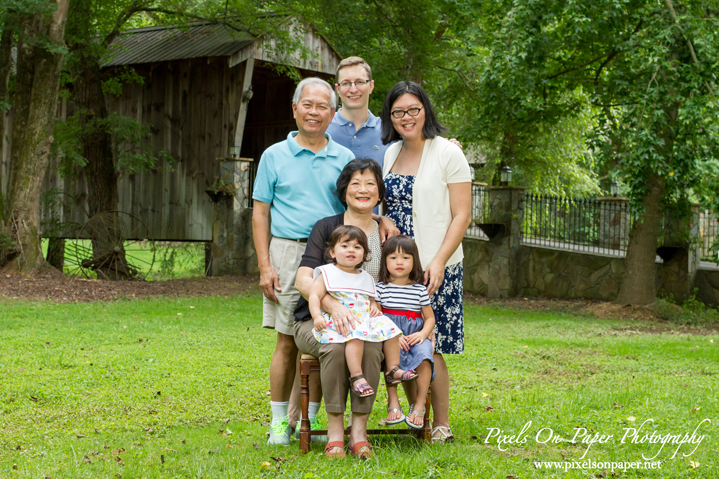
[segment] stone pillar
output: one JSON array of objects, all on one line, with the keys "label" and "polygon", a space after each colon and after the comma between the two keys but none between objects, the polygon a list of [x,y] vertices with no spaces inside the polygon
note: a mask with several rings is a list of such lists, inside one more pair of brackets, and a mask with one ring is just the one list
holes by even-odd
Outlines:
[{"label": "stone pillar", "polygon": [[662,289],[666,295],[670,295],[678,302],[684,301],[692,294],[700,262],[701,252],[696,240],[699,236],[699,225],[700,209],[699,205],[692,205],[691,216],[687,218],[678,218],[674,215],[666,215],[664,223],[664,229],[661,233],[662,241],[658,252],[669,252],[662,258],[664,262],[660,270]]},{"label": "stone pillar", "polygon": [[214,209],[212,252],[212,264],[210,269],[213,276],[226,275],[238,275],[253,272],[256,268],[256,259],[252,239],[251,220],[252,212],[249,194],[250,184],[250,167],[252,159],[230,159],[222,162],[219,175],[225,180],[234,183],[237,188],[234,196],[221,197],[215,204]]},{"label": "stone pillar", "polygon": [[618,197],[606,197],[597,199],[601,202],[600,213],[600,222],[599,233],[600,247],[615,250],[626,250],[628,243],[630,218],[629,203],[626,198]]},{"label": "stone pillar", "polygon": [[489,237],[489,269],[487,291],[488,297],[497,298],[504,298],[517,296],[519,288],[519,249],[521,245],[521,227],[524,217],[524,197],[526,188],[520,187],[489,187],[489,222],[484,224],[482,228]]}]

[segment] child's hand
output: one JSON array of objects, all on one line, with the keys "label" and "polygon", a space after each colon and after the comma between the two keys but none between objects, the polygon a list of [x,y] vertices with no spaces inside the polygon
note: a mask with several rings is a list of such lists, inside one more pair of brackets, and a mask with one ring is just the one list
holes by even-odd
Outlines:
[{"label": "child's hand", "polygon": [[322,317],[321,317],[314,319],[314,326],[316,331],[322,331],[322,330],[327,328],[327,324],[326,320]]},{"label": "child's hand", "polygon": [[424,341],[426,338],[421,332],[417,332],[410,335],[406,336],[406,340],[409,345],[413,345],[418,344]]},{"label": "child's hand", "polygon": [[403,335],[399,337],[399,344],[401,349],[405,351],[407,351],[410,349],[410,345],[407,342],[407,337]]},{"label": "child's hand", "polygon": [[371,317],[375,317],[380,316],[383,314],[381,307],[376,303],[372,303],[370,306],[370,313]]}]

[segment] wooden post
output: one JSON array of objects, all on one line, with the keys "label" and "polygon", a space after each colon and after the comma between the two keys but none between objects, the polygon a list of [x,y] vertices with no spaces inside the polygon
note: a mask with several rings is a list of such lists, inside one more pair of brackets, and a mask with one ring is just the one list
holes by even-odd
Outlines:
[{"label": "wooden post", "polygon": [[244,72],[241,92],[239,92],[240,100],[240,108],[238,114],[234,139],[234,143],[241,146],[242,144],[245,124],[249,103],[249,99],[245,99],[245,94],[249,89],[252,83],[252,79],[254,67],[254,58],[248,58],[245,62],[245,68]]},{"label": "wooden post", "polygon": [[302,415],[300,429],[300,447],[303,454],[305,454],[310,450],[311,430],[308,414],[309,402],[309,377],[311,370],[311,365],[309,360],[302,359],[300,362],[301,374],[301,407]]}]

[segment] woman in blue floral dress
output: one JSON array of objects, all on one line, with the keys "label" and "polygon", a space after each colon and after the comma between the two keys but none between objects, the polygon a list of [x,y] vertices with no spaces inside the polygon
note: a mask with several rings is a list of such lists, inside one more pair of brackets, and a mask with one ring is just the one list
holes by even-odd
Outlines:
[{"label": "woman in blue floral dress", "polygon": [[[419,250],[421,265],[425,272],[425,281],[436,320],[435,379],[432,387],[433,441],[453,440],[449,424],[449,374],[442,354],[460,354],[464,351],[462,240],[471,220],[471,175],[468,163],[459,147],[439,135],[444,129],[437,119],[426,92],[415,82],[400,82],[394,86],[385,99],[382,112],[383,140],[385,144],[394,142],[385,153],[383,173],[386,189],[386,214],[403,234],[414,238]],[[411,386],[406,389],[410,403],[414,400]],[[387,409],[399,408],[399,404],[390,404]]]}]

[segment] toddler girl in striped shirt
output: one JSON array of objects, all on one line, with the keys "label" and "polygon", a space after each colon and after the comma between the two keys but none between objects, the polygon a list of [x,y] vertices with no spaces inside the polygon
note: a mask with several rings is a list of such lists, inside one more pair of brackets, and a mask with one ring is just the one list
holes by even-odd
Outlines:
[{"label": "toddler girl in striped shirt", "polygon": [[415,369],[417,376],[416,382],[405,384],[405,391],[411,405],[406,418],[399,403],[396,383],[387,382],[388,392],[388,425],[398,424],[403,421],[411,428],[420,429],[424,427],[425,402],[430,383],[434,377],[433,344],[430,338],[433,334],[435,319],[426,288],[422,282],[424,278],[417,247],[413,239],[402,234],[387,239],[382,249],[382,254],[376,300],[381,305],[383,314],[387,316],[401,329],[403,334],[400,338],[400,368],[406,371]]}]

